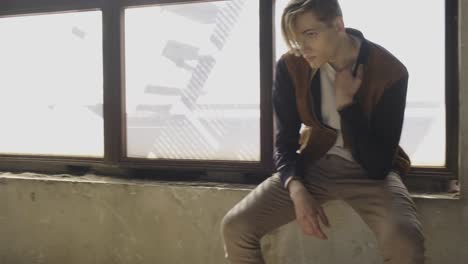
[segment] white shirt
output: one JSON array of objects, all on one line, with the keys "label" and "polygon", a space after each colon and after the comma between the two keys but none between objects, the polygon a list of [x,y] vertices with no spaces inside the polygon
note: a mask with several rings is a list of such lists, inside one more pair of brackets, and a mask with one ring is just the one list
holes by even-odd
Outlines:
[{"label": "white shirt", "polygon": [[336,108],[335,92],[334,83],[336,75],[336,70],[328,63],[324,63],[320,68],[321,90],[321,107],[323,122],[329,126],[334,128],[338,131],[338,136],[336,141],[334,145],[326,154],[334,154],[342,157],[346,159],[351,161],[355,161],[349,149],[343,147],[343,139],[341,129],[340,116]]}]

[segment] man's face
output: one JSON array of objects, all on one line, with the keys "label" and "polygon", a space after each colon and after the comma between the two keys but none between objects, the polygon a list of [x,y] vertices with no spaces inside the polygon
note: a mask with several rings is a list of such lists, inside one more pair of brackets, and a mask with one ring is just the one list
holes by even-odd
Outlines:
[{"label": "man's face", "polygon": [[329,61],[334,57],[337,48],[339,33],[335,23],[339,23],[339,18],[329,25],[317,19],[317,18],[313,12],[305,12],[297,15],[293,26],[295,38],[299,46],[301,54],[308,62],[312,68],[318,68]]}]

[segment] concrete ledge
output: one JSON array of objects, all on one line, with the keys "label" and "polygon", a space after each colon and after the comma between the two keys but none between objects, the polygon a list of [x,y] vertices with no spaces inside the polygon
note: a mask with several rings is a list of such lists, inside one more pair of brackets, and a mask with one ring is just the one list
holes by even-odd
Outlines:
[{"label": "concrete ledge", "polygon": [[[138,185],[149,186],[166,185],[179,186],[204,187],[219,188],[237,190],[244,190],[249,191],[255,188],[256,185],[252,184],[218,183],[220,182],[202,181],[174,181],[152,180],[131,179],[92,174],[87,174],[83,176],[77,176],[66,174],[61,174],[51,175],[27,172],[21,173],[0,172],[0,183],[4,178],[17,179],[26,179],[44,181],[54,181],[77,182],[99,183],[116,184]],[[415,200],[420,199],[443,200],[460,200],[459,193],[413,193],[410,194]]]},{"label": "concrete ledge", "polygon": [[[229,209],[246,195],[255,186],[209,183],[167,182],[117,178],[93,175],[80,176],[60,175],[43,175],[32,173],[2,173],[0,179],[0,263],[53,263],[188,263],[225,263],[219,231],[220,220]],[[324,242],[302,234],[294,221],[265,236],[262,242],[262,249],[269,264],[278,263],[323,263],[374,264],[382,262],[372,233],[353,210],[343,202],[333,200],[324,206],[333,227],[325,231],[331,239]],[[415,200],[426,232],[429,263],[458,263],[457,243],[466,243],[466,236],[456,228],[465,219],[457,199],[416,196]]]}]

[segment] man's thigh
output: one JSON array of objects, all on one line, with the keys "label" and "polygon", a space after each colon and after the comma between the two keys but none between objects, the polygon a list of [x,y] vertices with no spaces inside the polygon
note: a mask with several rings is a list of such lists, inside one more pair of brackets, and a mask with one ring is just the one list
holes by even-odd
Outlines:
[{"label": "man's thigh", "polygon": [[383,251],[384,255],[389,255],[396,250],[400,252],[411,250],[410,254],[419,254],[420,257],[424,251],[424,236],[422,227],[417,214],[417,209],[406,187],[402,182],[398,174],[392,172],[383,180],[365,180],[349,181],[342,185],[337,184],[335,187],[340,195],[340,198],[346,202],[355,210],[374,233]]},{"label": "man's thigh", "polygon": [[[278,174],[275,173],[261,183],[249,193],[230,210],[224,217],[224,222],[228,222],[241,229],[252,229],[243,231],[256,233],[259,237],[295,219],[295,211],[293,202],[289,194],[288,190],[284,188]],[[312,183],[304,181],[304,185],[309,192],[321,204],[329,200],[330,196],[327,190],[317,183]]]}]

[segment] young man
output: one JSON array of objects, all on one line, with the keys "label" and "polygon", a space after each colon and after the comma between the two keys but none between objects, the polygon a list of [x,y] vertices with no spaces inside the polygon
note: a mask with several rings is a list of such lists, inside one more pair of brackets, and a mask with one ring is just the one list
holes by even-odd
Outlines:
[{"label": "young man", "polygon": [[339,199],[346,202],[356,211],[375,234],[385,263],[392,264],[424,264],[424,237],[414,204],[401,179],[410,169],[410,160],[399,145],[406,99],[408,73],[404,65],[388,51],[367,39],[358,30],[345,28],[340,7],[337,0],[290,0],[282,16],[282,32],[289,49],[277,62],[273,95],[276,129],[275,158],[277,173],[265,180],[228,212],[222,222],[222,234],[226,256],[230,263],[264,263],[260,248],[260,239],[267,233],[295,219],[304,233],[322,239],[328,239],[322,229],[330,224],[321,204],[332,199]]}]

